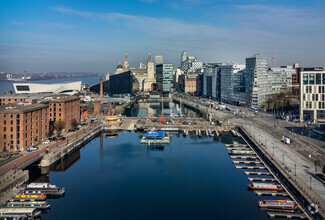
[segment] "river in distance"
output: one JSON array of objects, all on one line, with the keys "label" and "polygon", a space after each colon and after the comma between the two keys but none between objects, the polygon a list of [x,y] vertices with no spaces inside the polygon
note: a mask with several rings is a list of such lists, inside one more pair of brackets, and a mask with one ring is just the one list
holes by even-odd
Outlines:
[{"label": "river in distance", "polygon": [[[65,187],[66,193],[63,198],[47,200],[51,205],[51,210],[47,213],[42,215],[42,219],[158,219],[233,219],[237,220],[268,219],[266,211],[258,209],[257,201],[268,197],[258,197],[252,192],[247,189],[248,182],[247,177],[242,170],[236,169],[230,158],[224,145],[226,143],[233,143],[234,139],[231,135],[224,134],[220,137],[199,137],[192,135],[184,137],[180,134],[171,134],[171,143],[160,147],[140,144],[140,138],[145,134],[123,131],[115,138],[97,137],[80,149],[55,164],[47,175],[40,175],[39,168],[35,166],[31,168],[30,176],[32,181],[44,181],[49,180],[51,184],[55,184],[60,187]],[[239,138],[234,141],[241,143]]]}]

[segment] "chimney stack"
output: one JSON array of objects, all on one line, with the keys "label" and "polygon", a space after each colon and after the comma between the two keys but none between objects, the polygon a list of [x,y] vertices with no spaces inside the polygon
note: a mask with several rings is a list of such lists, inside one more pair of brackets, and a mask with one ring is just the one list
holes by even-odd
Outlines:
[{"label": "chimney stack", "polygon": [[101,75],[100,77],[100,103],[102,106],[103,102],[103,79]]}]

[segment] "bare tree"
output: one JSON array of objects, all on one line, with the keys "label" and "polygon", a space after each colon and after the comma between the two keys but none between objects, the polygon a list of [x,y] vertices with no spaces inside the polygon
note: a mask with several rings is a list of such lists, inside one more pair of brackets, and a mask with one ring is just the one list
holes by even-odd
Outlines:
[{"label": "bare tree", "polygon": [[64,129],[66,125],[65,121],[61,120],[56,121],[54,122],[54,126],[60,136],[62,130]]}]

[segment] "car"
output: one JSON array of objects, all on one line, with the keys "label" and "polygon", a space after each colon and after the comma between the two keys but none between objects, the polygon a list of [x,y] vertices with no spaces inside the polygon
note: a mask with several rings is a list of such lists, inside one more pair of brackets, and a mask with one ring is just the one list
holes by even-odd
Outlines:
[{"label": "car", "polygon": [[40,149],[36,146],[31,146],[27,148],[27,151],[30,152]]},{"label": "car", "polygon": [[50,143],[50,140],[48,140],[44,141],[41,143],[46,144]]}]

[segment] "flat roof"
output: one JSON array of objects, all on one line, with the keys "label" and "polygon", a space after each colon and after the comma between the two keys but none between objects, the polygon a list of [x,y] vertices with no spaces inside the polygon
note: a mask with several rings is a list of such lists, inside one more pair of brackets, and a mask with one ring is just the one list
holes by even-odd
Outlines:
[{"label": "flat roof", "polygon": [[38,94],[34,93],[26,94],[7,93],[0,93],[0,98],[16,98],[33,99],[38,99],[47,97],[51,97],[54,95],[51,93],[42,93]]},{"label": "flat roof", "polygon": [[47,101],[52,102],[69,102],[77,100],[80,100],[80,97],[78,96],[67,96],[65,97],[53,97],[53,99],[50,99]]},{"label": "flat roof", "polygon": [[24,113],[33,111],[41,109],[48,107],[48,105],[46,104],[42,104],[38,103],[36,104],[18,103],[12,103],[14,104],[2,105],[0,107],[0,113]]}]

